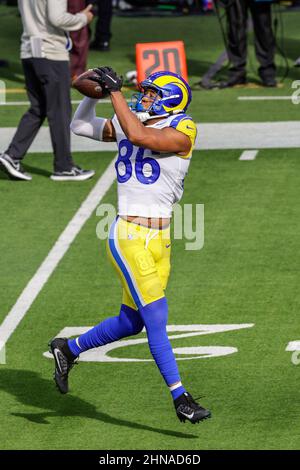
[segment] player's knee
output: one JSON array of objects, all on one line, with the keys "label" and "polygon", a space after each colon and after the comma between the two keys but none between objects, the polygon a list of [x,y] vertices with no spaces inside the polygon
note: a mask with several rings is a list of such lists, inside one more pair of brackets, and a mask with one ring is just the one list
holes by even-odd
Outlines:
[{"label": "player's knee", "polygon": [[120,311],[119,320],[122,324],[129,334],[127,335],[135,335],[141,332],[144,326],[144,323],[138,311],[131,308],[123,304]]},{"label": "player's knee", "polygon": [[129,326],[129,327],[131,330],[131,335],[135,335],[139,334],[142,330],[144,326],[144,324],[141,318],[140,317],[138,312],[136,312],[136,316],[129,319],[127,319]]},{"label": "player's knee", "polygon": [[138,322],[133,325],[132,326],[132,335],[136,335],[140,333],[143,329],[144,325],[142,321]]}]

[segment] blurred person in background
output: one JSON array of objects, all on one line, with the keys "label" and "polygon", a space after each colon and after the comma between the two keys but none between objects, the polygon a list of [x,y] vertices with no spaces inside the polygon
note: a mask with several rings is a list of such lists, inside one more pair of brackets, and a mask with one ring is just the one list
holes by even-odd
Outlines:
[{"label": "blurred person in background", "polygon": [[[89,46],[89,41],[90,33],[88,25],[86,25],[78,30],[70,32],[70,35],[72,43],[72,47],[70,51],[70,57],[71,79],[74,80],[86,70],[88,54]],[[75,14],[85,9],[86,5],[86,0],[68,0],[68,13]]]},{"label": "blurred person in background", "polygon": [[97,6],[98,14],[97,22],[96,23],[94,40],[90,43],[90,49],[95,50],[101,51],[105,52],[110,50],[111,28],[111,23],[113,10],[112,5],[112,0],[94,0],[93,3]]},{"label": "blurred person in background", "polygon": [[10,178],[20,180],[31,180],[32,178],[22,167],[21,162],[35,138],[46,117],[48,120],[54,155],[54,171],[50,178],[56,181],[85,180],[94,176],[94,171],[84,170],[74,164],[71,154],[70,143],[71,103],[70,92],[69,50],[71,43],[68,31],[75,31],[87,25],[93,18],[90,5],[80,12],[74,15],[67,12],[67,0],[19,0],[18,4],[22,19],[23,27],[23,32],[21,40],[21,56],[30,108],[22,117],[12,141],[5,152],[0,155],[0,167]]},{"label": "blurred person in background", "polygon": [[258,72],[264,86],[273,87],[277,86],[276,79],[276,67],[274,62],[275,50],[275,39],[272,28],[271,1],[255,0],[224,0],[224,6],[226,11],[227,21],[227,51],[231,65],[229,72],[228,79],[220,84],[221,88],[229,87],[240,84],[246,83],[247,43],[247,27],[249,9],[250,11],[253,23],[255,47],[256,56],[260,65]]}]

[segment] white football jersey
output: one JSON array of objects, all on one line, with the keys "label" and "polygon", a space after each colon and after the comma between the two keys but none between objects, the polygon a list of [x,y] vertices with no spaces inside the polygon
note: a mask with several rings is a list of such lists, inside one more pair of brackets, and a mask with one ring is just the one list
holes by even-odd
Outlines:
[{"label": "white football jersey", "polygon": [[172,127],[188,135],[192,143],[191,152],[186,156],[182,157],[173,153],[161,153],[135,146],[128,140],[119,123],[118,118],[114,116],[112,122],[115,129],[118,148],[118,157],[115,164],[118,183],[118,214],[123,215],[170,218],[172,214],[172,206],[181,199],[183,192],[184,179],[187,173],[196,136],[196,126],[190,117],[182,113],[182,114],[170,116],[157,122],[149,127],[160,129],[167,127]]}]

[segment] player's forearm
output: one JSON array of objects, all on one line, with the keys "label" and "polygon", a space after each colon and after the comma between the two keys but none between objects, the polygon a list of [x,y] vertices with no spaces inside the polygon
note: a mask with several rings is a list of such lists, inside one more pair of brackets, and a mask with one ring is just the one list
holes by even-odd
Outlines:
[{"label": "player's forearm", "polygon": [[147,130],[144,125],[140,122],[134,114],[129,108],[127,103],[122,93],[120,91],[116,92],[111,92],[110,96],[115,112],[117,116],[122,129],[127,137],[133,144],[138,146],[142,144],[143,139]]},{"label": "player's forearm", "polygon": [[99,100],[85,97],[79,105],[75,113],[71,123],[71,130],[74,134],[87,137],[96,140],[103,140],[103,130],[105,126],[107,120],[103,118],[97,118],[96,115],[95,108],[98,101]]}]

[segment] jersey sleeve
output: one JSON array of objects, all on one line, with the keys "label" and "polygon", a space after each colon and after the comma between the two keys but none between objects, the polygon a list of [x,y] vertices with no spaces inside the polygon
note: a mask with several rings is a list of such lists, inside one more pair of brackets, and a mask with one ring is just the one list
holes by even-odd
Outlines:
[{"label": "jersey sleeve", "polygon": [[192,119],[188,116],[185,116],[180,119],[176,119],[176,118],[172,121],[171,126],[172,127],[180,132],[181,132],[188,136],[191,142],[191,147],[190,152],[186,155],[180,157],[185,158],[190,158],[194,147],[197,134],[197,129],[196,125]]},{"label": "jersey sleeve", "polygon": [[116,134],[119,134],[123,132],[119,122],[118,118],[116,114],[114,114],[111,120],[113,126],[115,130]]}]

